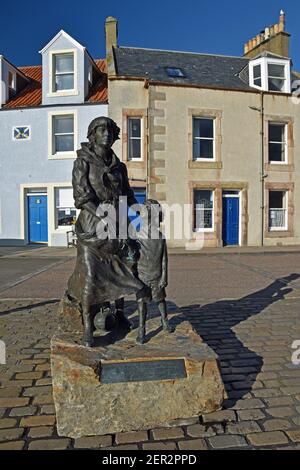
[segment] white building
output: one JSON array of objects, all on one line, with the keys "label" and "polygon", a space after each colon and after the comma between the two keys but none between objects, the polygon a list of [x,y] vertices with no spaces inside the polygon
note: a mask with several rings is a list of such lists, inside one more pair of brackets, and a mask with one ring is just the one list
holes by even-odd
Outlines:
[{"label": "white building", "polygon": [[1,175],[0,198],[0,245],[22,245],[30,243],[46,243],[50,246],[62,246],[67,244],[66,232],[71,230],[76,214],[73,199],[71,183],[72,165],[81,142],[85,141],[88,125],[92,119],[98,116],[108,116],[107,92],[106,60],[94,60],[85,48],[62,30],[41,50],[42,65],[23,67],[16,67],[0,54],[0,161]]}]

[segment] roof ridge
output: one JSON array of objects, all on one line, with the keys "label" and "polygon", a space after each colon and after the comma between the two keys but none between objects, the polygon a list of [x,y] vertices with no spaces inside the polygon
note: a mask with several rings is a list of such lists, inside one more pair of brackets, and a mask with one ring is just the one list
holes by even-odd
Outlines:
[{"label": "roof ridge", "polygon": [[169,50],[163,49],[145,48],[129,46],[119,46],[115,48],[118,49],[127,49],[142,50],[158,52],[165,52],[185,54],[194,55],[208,56],[215,57],[225,57],[229,58],[242,60],[249,61],[249,59],[241,56],[235,56],[220,54],[212,54],[195,52],[187,51],[183,51]]},{"label": "roof ridge", "polygon": [[38,65],[32,65],[20,66],[16,67],[19,69],[26,68],[35,68],[42,67],[42,64]]}]

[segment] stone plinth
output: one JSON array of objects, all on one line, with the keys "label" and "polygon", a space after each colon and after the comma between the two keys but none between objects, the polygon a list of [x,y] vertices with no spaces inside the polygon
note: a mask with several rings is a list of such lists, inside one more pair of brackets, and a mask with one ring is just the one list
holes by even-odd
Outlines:
[{"label": "stone plinth", "polygon": [[219,410],[226,395],[220,374],[216,355],[202,340],[182,315],[172,315],[171,324],[176,325],[176,330],[171,335],[160,330],[160,318],[151,319],[147,322],[148,342],[142,346],[135,344],[136,330],[132,331],[124,338],[113,344],[105,345],[105,338],[96,338],[96,348],[87,348],[82,346],[80,333],[59,333],[51,339],[51,362],[54,400],[57,418],[58,435],[76,438],[83,436],[107,434],[135,430],[147,429],[161,426],[174,419],[191,417]]}]

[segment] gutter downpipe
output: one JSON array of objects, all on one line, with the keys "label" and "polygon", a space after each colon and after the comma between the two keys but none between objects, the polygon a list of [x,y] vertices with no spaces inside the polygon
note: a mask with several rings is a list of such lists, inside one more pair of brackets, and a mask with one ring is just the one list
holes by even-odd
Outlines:
[{"label": "gutter downpipe", "polygon": [[264,149],[264,91],[261,91],[261,105],[260,109],[261,119],[261,193],[262,191],[261,198],[261,246],[264,246],[264,235],[265,215],[265,186],[264,181],[267,175],[265,174],[264,167],[265,154]]},{"label": "gutter downpipe", "polygon": [[147,99],[147,119],[146,134],[147,132],[146,139],[146,191],[146,196],[147,200],[150,196],[149,194],[150,186],[150,142],[149,129],[150,125],[149,120],[150,98],[150,87],[149,80],[145,79],[144,83],[144,87],[147,91],[148,92]]}]

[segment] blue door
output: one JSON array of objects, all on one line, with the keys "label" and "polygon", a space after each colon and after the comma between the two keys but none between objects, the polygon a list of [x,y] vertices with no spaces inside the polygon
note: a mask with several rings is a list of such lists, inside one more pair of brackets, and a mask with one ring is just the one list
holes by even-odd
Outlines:
[{"label": "blue door", "polygon": [[239,243],[239,197],[223,197],[223,245],[238,245]]},{"label": "blue door", "polygon": [[[138,232],[140,228],[140,218],[137,214],[136,212],[129,208],[128,212],[128,216],[129,220],[136,229]],[[136,200],[138,204],[143,204],[146,199],[146,189],[142,188],[140,189],[134,189],[134,195]]]},{"label": "blue door", "polygon": [[39,243],[48,241],[48,234],[47,211],[47,195],[29,195],[28,198],[28,206],[29,238],[29,243]]}]

